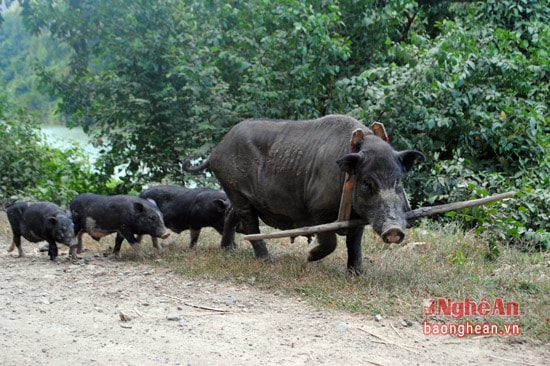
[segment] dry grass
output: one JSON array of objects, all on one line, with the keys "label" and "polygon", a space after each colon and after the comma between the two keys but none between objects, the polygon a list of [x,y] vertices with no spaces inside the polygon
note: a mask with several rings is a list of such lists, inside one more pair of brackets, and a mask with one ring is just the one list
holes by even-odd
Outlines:
[{"label": "dry grass", "polygon": [[[550,252],[525,253],[511,247],[499,246],[500,253],[495,260],[488,257],[488,244],[472,233],[465,233],[455,226],[442,227],[425,222],[408,232],[405,245],[386,245],[370,231],[366,231],[364,239],[364,273],[360,276],[350,276],[345,269],[347,257],[343,236],[339,238],[339,246],[333,254],[321,261],[312,263],[306,261],[307,254],[313,245],[302,239],[291,245],[289,238],[269,240],[268,246],[274,262],[266,265],[255,259],[250,244],[242,239],[237,250],[225,251],[219,249],[220,235],[208,229],[203,230],[196,249],[188,249],[188,234],[174,235],[165,243],[166,249],[159,256],[149,244],[144,243],[149,262],[168,267],[188,278],[246,283],[260,289],[298,297],[320,308],[333,308],[366,314],[399,317],[420,322],[424,320],[423,299],[450,298],[457,302],[469,298],[478,303],[483,297],[491,302],[497,298],[520,303],[520,317],[495,317],[463,319],[478,323],[517,323],[521,325],[522,339],[542,343],[550,341],[548,320],[550,305]],[[126,258],[132,258],[132,254],[126,245]]]},{"label": "dry grass", "polygon": [[[469,298],[478,303],[483,297],[491,301],[497,298],[520,303],[520,317],[481,318],[463,319],[478,323],[520,323],[522,335],[520,339],[536,343],[550,343],[550,278],[550,252],[527,253],[501,244],[496,244],[500,252],[496,259],[488,259],[488,244],[472,233],[465,233],[455,226],[441,226],[424,221],[408,232],[405,245],[386,245],[368,229],[363,240],[364,272],[361,276],[350,276],[345,269],[347,257],[344,240],[341,236],[337,250],[322,261],[310,263],[306,261],[307,254],[313,245],[302,239],[291,245],[289,238],[269,240],[267,245],[274,260],[272,264],[265,264],[255,259],[251,245],[238,234],[239,248],[231,251],[220,250],[220,237],[214,230],[204,229],[195,250],[188,249],[189,235],[187,231],[180,235],[174,234],[163,243],[165,249],[158,254],[146,237],[142,246],[146,254],[145,262],[157,266],[167,267],[184,277],[196,280],[204,279],[248,284],[262,290],[298,297],[318,308],[331,308],[375,316],[396,317],[420,322],[424,320],[423,299],[448,298],[459,301]],[[114,242],[114,235],[103,239],[98,243],[86,237],[85,246],[93,252],[108,251]],[[1,233],[7,247],[12,237],[7,220],[0,220]],[[122,261],[138,261],[136,256],[125,242],[122,249]],[[447,323],[452,319],[439,318]],[[261,228],[266,231],[273,229]]]}]

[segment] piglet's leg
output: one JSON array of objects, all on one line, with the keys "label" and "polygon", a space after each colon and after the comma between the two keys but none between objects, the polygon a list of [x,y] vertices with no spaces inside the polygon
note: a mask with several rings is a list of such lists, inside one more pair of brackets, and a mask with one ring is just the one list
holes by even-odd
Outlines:
[{"label": "piglet's leg", "polygon": [[120,257],[120,251],[122,242],[124,239],[124,237],[119,233],[117,233],[116,236],[115,241],[115,245],[113,249],[113,253],[115,256],[115,258],[119,259]]},{"label": "piglet's leg", "polygon": [[132,247],[138,256],[141,260],[145,259],[145,256],[142,250],[141,249],[139,242],[135,241],[132,245],[132,243],[130,243]]},{"label": "piglet's leg", "polygon": [[10,246],[7,251],[10,252],[12,252],[17,246],[18,252],[18,257],[25,257],[25,255],[22,249],[21,245],[21,241],[20,236],[18,239],[14,237]]},{"label": "piglet's leg", "polygon": [[202,229],[190,229],[190,240],[191,238],[190,244],[190,248],[194,248],[198,240],[201,230]]},{"label": "piglet's leg", "polygon": [[76,252],[74,255],[76,256],[76,253],[79,253],[79,254],[82,253],[83,249],[83,243],[82,245],[83,240],[82,237],[84,234],[84,230],[83,232],[82,230],[78,232],[77,237],[77,246],[75,249]]},{"label": "piglet's leg", "polygon": [[132,247],[138,256],[142,261],[145,257],[140,247],[139,242],[134,235],[134,234],[128,231],[124,231],[117,233],[117,234],[115,246],[115,255],[116,257],[118,251],[118,256],[117,256],[119,259],[119,253],[121,245],[123,239],[126,239]]},{"label": "piglet's leg", "polygon": [[153,237],[151,237],[152,241],[152,243],[153,247],[159,250],[162,250],[162,246],[158,239],[159,238]]},{"label": "piglet's leg", "polygon": [[58,255],[58,248],[56,242],[53,240],[48,240],[49,247],[48,248],[48,254],[50,258],[51,261],[55,260]]},{"label": "piglet's leg", "polygon": [[69,253],[69,258],[74,261],[76,261],[80,258],[77,256],[78,250],[78,245],[72,245],[74,246],[70,246]]},{"label": "piglet's leg", "polygon": [[[153,247],[159,250],[162,250],[162,246],[159,242],[157,237],[151,236],[151,239]],[[141,243],[144,235],[138,235],[137,238],[137,242]]]}]

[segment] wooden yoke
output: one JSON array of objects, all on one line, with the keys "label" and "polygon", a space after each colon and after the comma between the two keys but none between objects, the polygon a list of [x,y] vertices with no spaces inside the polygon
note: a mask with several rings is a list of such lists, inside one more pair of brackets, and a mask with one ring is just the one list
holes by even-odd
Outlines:
[{"label": "wooden yoke", "polygon": [[[352,206],[352,194],[353,186],[355,181],[354,176],[347,173],[345,173],[345,179],[341,199],[339,210],[338,221],[347,221],[350,219]],[[364,133],[362,129],[357,129],[353,131],[349,147],[350,153],[355,153],[359,151],[360,145],[364,139]]]},{"label": "wooden yoke", "polygon": [[[369,223],[362,220],[357,219],[349,221],[338,221],[330,223],[307,227],[276,232],[259,234],[251,234],[243,236],[245,240],[257,240],[274,238],[289,237],[303,235],[313,235],[322,232],[332,231],[367,225]],[[511,198],[516,194],[513,191],[468,201],[464,201],[434,206],[423,207],[410,211],[406,213],[406,219],[412,219],[437,214],[452,211],[456,211],[483,205],[500,200]]]}]

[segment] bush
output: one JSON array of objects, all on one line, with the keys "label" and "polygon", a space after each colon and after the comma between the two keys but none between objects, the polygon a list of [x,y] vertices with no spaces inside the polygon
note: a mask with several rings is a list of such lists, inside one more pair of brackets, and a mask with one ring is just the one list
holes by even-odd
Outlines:
[{"label": "bush", "polygon": [[538,171],[519,173],[511,177],[502,173],[475,172],[459,162],[441,162],[432,169],[432,173],[436,172],[433,179],[429,179],[425,187],[430,190],[437,186],[438,192],[429,198],[428,203],[444,201],[459,201],[484,197],[497,191],[501,192],[516,191],[516,195],[512,199],[458,212],[452,212],[445,215],[453,220],[459,219],[465,228],[472,230],[486,238],[488,243],[501,242],[517,245],[524,248],[529,248],[550,250],[550,193],[547,188],[550,184],[550,176],[540,177]]},{"label": "bush", "polygon": [[77,146],[65,150],[61,150],[50,147],[44,143],[44,137],[37,126],[32,122],[32,118],[23,110],[19,110],[14,113],[9,113],[7,99],[0,99],[0,157],[0,172],[0,202],[4,207],[17,200],[40,200],[49,201],[62,205],[67,204],[77,193],[94,190],[94,177],[90,164]]}]

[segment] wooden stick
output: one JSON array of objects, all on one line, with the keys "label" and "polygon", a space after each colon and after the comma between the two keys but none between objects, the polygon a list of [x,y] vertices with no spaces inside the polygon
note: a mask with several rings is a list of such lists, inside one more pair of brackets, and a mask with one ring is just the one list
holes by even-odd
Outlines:
[{"label": "wooden stick", "polygon": [[135,306],[133,309],[136,314],[141,317],[143,317],[143,315]]},{"label": "wooden stick", "polygon": [[[353,192],[352,192],[354,184],[355,177],[346,172],[345,175],[345,179],[341,199],[339,211],[338,221],[346,221],[350,219],[352,208]],[[350,152],[356,152],[359,150],[361,142],[364,140],[364,133],[362,129],[358,128],[359,129],[354,130],[350,141]]]},{"label": "wooden stick", "polygon": [[365,362],[366,362],[373,365],[380,366],[384,366],[384,365],[368,359],[365,358],[361,359]]},{"label": "wooden stick", "polygon": [[228,313],[231,311],[222,309],[209,307],[205,306],[191,304],[180,298],[166,294],[162,294],[162,296],[168,297],[177,300],[187,306],[199,309],[217,312],[222,313]]},{"label": "wooden stick", "polygon": [[346,221],[350,219],[352,207],[352,193],[354,182],[354,176],[351,176],[347,173],[345,173],[345,181],[341,198],[338,221]]},{"label": "wooden stick", "polygon": [[407,219],[415,218],[432,215],[445,212],[465,209],[487,204],[493,202],[513,197],[516,193],[512,191],[507,193],[498,194],[478,199],[445,204],[434,206],[429,206],[420,208],[407,212],[406,215]]},{"label": "wooden stick", "polygon": [[[333,231],[369,224],[362,220],[351,220],[349,221],[338,221],[330,223],[300,228],[269,233],[252,234],[243,236],[245,240],[256,240],[277,238],[316,234],[320,232]],[[406,218],[410,219],[463,209],[470,208],[513,197],[515,192],[504,193],[478,199],[453,203],[424,207],[413,210],[406,213]]]},{"label": "wooden stick", "polygon": [[191,304],[186,302],[182,303],[187,306],[199,309],[217,312],[223,313],[227,313],[231,311],[227,310],[216,308],[209,307],[198,305]]},{"label": "wooden stick", "polygon": [[299,228],[269,233],[251,234],[243,236],[245,240],[256,240],[277,238],[298,236],[303,235],[310,235],[315,234],[321,232],[330,231],[334,231],[348,228],[357,226],[366,225],[366,223],[362,220],[352,220],[348,221],[338,221],[330,223],[313,226]]}]

